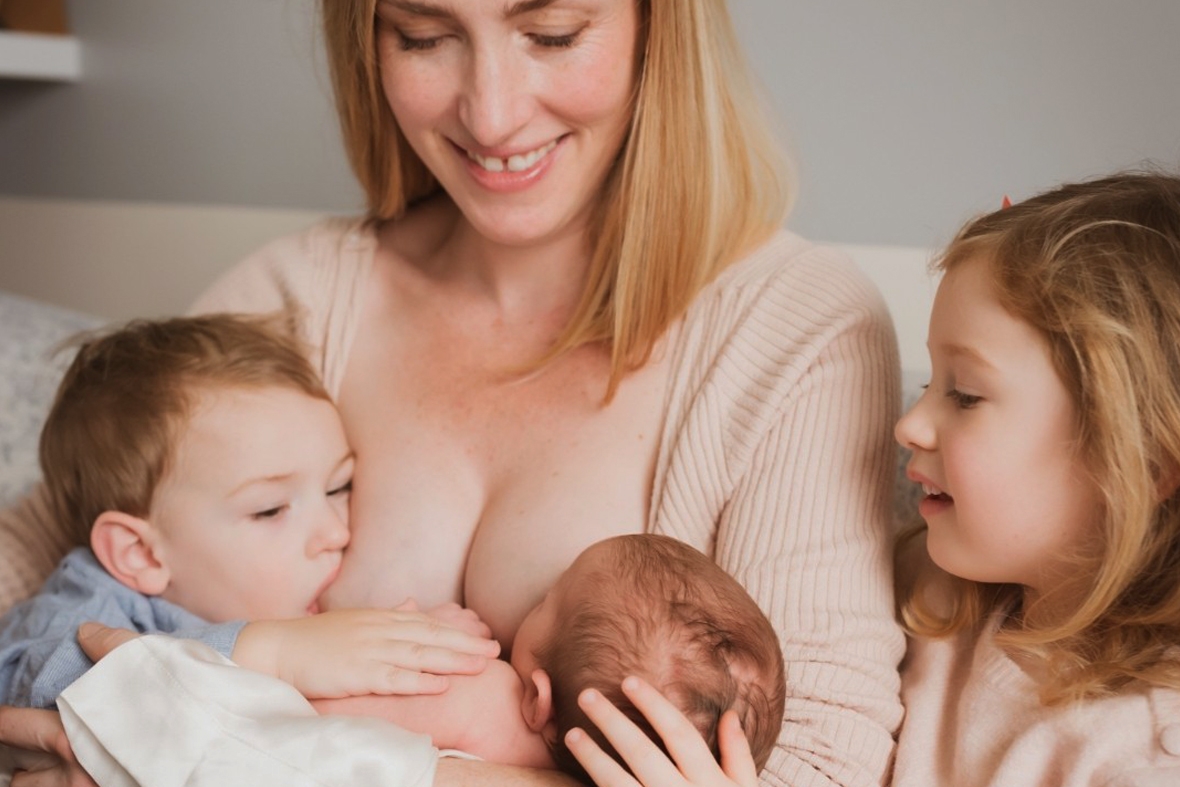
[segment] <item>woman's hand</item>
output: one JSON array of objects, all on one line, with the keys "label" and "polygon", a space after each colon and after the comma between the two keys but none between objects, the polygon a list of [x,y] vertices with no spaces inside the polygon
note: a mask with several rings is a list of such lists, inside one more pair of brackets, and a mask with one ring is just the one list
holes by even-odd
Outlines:
[{"label": "woman's hand", "polygon": [[55,711],[26,708],[0,707],[0,742],[10,747],[9,751],[15,770],[11,783],[12,787],[96,787],[95,783],[76,761],[61,721],[60,714]]},{"label": "woman's hand", "polygon": [[[0,707],[0,742],[10,747],[11,760],[16,769],[10,787],[98,787],[95,783],[76,761],[58,711],[24,708]],[[97,661],[115,648],[138,635],[131,631],[110,628],[93,623],[85,623],[79,629],[78,640],[84,651],[92,660]]]},{"label": "woman's hand", "polygon": [[584,691],[579,697],[579,705],[625,761],[634,775],[630,774],[605,752],[582,729],[571,730],[566,736],[567,746],[599,787],[634,787],[638,784],[648,787],[758,787],[757,769],[736,713],[728,710],[720,719],[718,733],[721,764],[717,762],[699,732],[679,710],[652,686],[637,677],[629,677],[621,684],[624,692],[660,736],[671,755],[671,760],[628,718],[595,690]]}]

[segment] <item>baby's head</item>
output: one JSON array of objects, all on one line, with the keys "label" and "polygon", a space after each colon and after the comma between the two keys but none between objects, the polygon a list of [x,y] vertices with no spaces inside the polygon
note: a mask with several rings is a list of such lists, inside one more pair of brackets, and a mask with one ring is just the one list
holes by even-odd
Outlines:
[{"label": "baby's head", "polygon": [[41,466],[56,515],[70,526],[79,544],[89,543],[103,566],[120,582],[146,595],[159,595],[208,620],[291,618],[315,612],[318,596],[335,575],[348,535],[348,498],[353,461],[338,414],[308,361],[277,319],[214,315],[136,322],[84,341],[62,381],[41,436]]},{"label": "baby's head", "polygon": [[[976,219],[960,231],[939,262],[944,273],[931,322],[930,347],[934,370],[929,391],[898,426],[898,438],[916,450],[911,472],[938,487],[925,503],[930,556],[949,573],[974,582],[961,585],[953,622],[932,627],[917,623],[920,634],[974,624],[989,608],[1018,599],[1025,606],[1021,631],[1003,632],[1003,642],[1042,656],[1060,656],[1050,667],[1058,687],[1046,697],[1105,692],[1125,682],[1180,630],[1180,502],[1176,493],[1180,482],[1180,177],[1143,172],[1069,184]],[[971,330],[979,304],[1025,340],[1001,343],[998,331]],[[909,588],[903,607],[912,626],[929,613],[916,590]],[[980,515],[968,522],[970,492],[978,493]],[[1060,423],[1054,439],[1040,439],[1055,421]],[[1028,411],[1022,423],[1011,415],[1022,408]],[[1023,366],[1011,359],[1034,358]]]},{"label": "baby's head", "polygon": [[525,618],[513,643],[512,662],[526,685],[523,712],[531,727],[545,734],[559,768],[584,777],[580,766],[564,744],[564,733],[577,726],[587,731],[610,754],[616,753],[576,704],[578,694],[589,687],[600,691],[660,744],[660,738],[620,690],[621,683],[628,674],[642,677],[666,695],[696,726],[717,756],[717,726],[722,713],[731,708],[737,712],[759,768],[764,765],[780,729],[785,699],[783,658],[776,634],[763,613],[741,585],[704,554],[675,539],[653,535],[627,535],[604,540],[586,549],[557,581],[544,600]]}]

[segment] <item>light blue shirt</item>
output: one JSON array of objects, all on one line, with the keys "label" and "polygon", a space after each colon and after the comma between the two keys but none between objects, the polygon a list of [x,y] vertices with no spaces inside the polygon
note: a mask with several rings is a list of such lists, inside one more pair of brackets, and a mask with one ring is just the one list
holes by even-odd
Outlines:
[{"label": "light blue shirt", "polygon": [[58,694],[94,665],[76,642],[77,627],[86,620],[147,633],[161,633],[201,641],[228,658],[245,621],[212,624],[159,597],[146,596],[122,585],[105,571],[90,549],[82,547],[69,552],[36,596],[16,606],[0,620],[0,704],[40,708],[54,708]]}]

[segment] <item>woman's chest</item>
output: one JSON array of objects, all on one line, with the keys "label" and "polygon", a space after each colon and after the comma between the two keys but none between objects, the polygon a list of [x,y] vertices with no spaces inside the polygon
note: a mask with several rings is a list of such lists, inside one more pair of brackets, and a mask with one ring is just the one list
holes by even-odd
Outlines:
[{"label": "woman's chest", "polygon": [[627,379],[609,405],[602,402],[603,367],[599,360],[575,354],[530,377],[487,375],[476,354],[443,352],[434,354],[400,353],[400,362],[372,363],[363,379],[348,380],[339,400],[346,427],[358,459],[353,498],[353,540],[330,602],[339,605],[394,605],[411,596],[424,606],[455,600],[475,609],[507,646],[522,618],[578,553],[588,545],[613,534],[642,531],[647,519],[664,404],[667,368],[658,360]]}]

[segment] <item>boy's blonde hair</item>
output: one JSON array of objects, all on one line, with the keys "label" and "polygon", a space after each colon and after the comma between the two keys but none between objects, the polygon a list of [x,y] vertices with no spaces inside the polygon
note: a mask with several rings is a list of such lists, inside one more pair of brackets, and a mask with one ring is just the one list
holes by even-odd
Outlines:
[{"label": "boy's blonde hair", "polygon": [[330,399],[313,369],[281,319],[222,315],[133,321],[117,329],[85,337],[59,386],[40,439],[40,464],[55,515],[67,525],[76,544],[89,544],[92,523],[104,511],[115,510],[139,517],[147,517],[155,489],[170,467],[176,445],[198,396],[209,389],[232,387],[256,388],[273,386],[298,391],[319,399]]},{"label": "boy's blonde hair", "polygon": [[[699,292],[720,271],[765,240],[784,222],[790,199],[789,177],[743,58],[723,0],[635,0],[640,19],[634,111],[630,131],[602,189],[588,237],[593,257],[580,303],[566,328],[539,365],[588,342],[604,342],[612,354],[608,399],[626,373],[645,364],[655,344]],[[322,0],[321,7],[327,51],[346,151],[366,195],[371,220],[398,218],[410,204],[438,190],[437,183],[399,129],[382,91],[375,37],[375,0]]]},{"label": "boy's blonde hair", "polygon": [[[1047,668],[1041,697],[1048,703],[1112,693],[1134,682],[1180,687],[1180,474],[1180,177],[1155,173],[1128,173],[1065,186],[970,222],[951,243],[938,266],[948,272],[967,260],[986,260],[999,301],[1012,315],[1032,325],[1047,338],[1054,367],[1072,397],[1078,412],[1078,451],[1105,503],[1099,517],[1099,556],[1078,568],[1078,576],[1093,576],[1082,598],[1071,603],[1065,618],[1050,626],[1024,625],[1004,628],[996,639],[1006,649],[1039,659]],[[934,610],[925,602],[922,581],[902,588],[899,602],[904,622],[917,634],[942,635],[979,624],[994,609],[1018,602],[1021,588],[955,580],[955,603],[948,615]],[[898,554],[921,541],[924,525],[902,538]]]},{"label": "boy's blonde hair", "polygon": [[560,611],[557,627],[535,653],[539,667],[549,673],[557,735],[552,752],[557,766],[585,780],[589,778],[564,743],[565,732],[578,726],[621,763],[617,753],[577,704],[577,696],[588,687],[597,689],[663,748],[660,737],[620,689],[627,675],[641,676],[666,695],[692,722],[718,757],[717,727],[722,713],[731,708],[737,712],[759,771],[764,766],[778,737],[786,702],[783,658],[776,633],[758,606],[738,582],[704,554],[675,539],[650,533],[612,538],[602,546],[611,550],[609,564],[581,580],[596,582],[594,593],[579,595],[575,604]]}]

